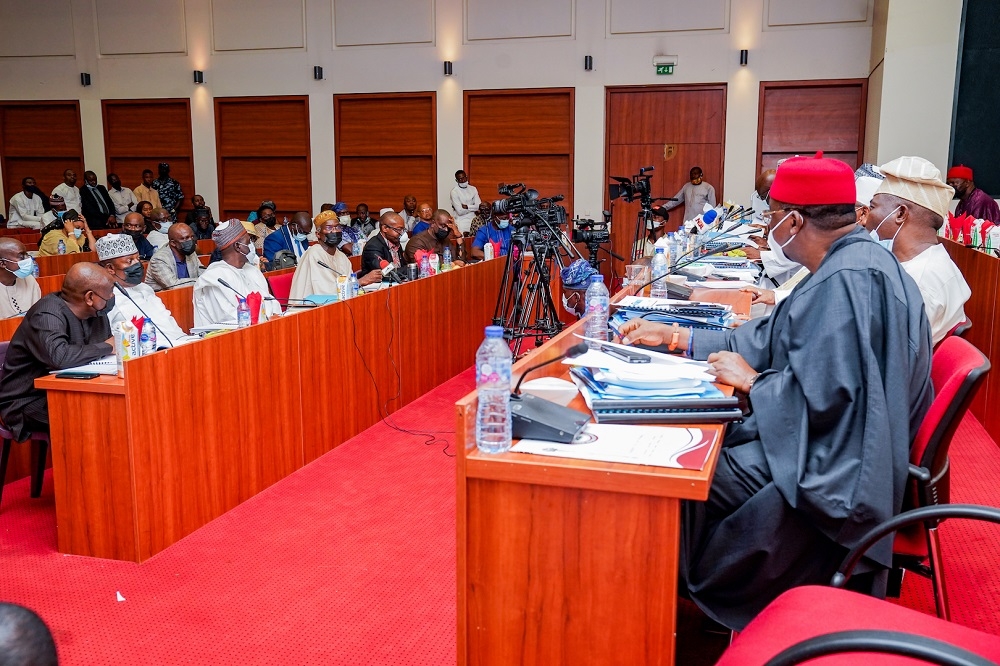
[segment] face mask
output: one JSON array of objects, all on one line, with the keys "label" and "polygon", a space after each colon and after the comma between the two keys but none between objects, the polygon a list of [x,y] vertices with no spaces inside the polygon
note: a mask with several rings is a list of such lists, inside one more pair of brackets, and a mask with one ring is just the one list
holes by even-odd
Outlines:
[{"label": "face mask", "polygon": [[113,293],[109,300],[108,300],[103,308],[96,310],[95,316],[108,316],[114,308],[115,304],[115,297]]},{"label": "face mask", "polygon": [[16,278],[26,278],[33,274],[33,262],[31,258],[26,258],[18,261],[18,268],[12,272],[7,268],[5,263],[0,263],[5,270],[14,274]]},{"label": "face mask", "polygon": [[498,223],[498,228],[502,229],[506,229],[509,225],[509,220],[499,220]]},{"label": "face mask", "polygon": [[763,199],[755,190],[751,197],[751,207],[754,213],[754,216],[759,218],[762,214],[768,208],[766,200],[766,195]]},{"label": "face mask", "polygon": [[73,232],[75,238],[79,238],[82,236],[83,230],[75,228],[74,228]]},{"label": "face mask", "polygon": [[142,281],[143,275],[142,263],[136,263],[129,266],[124,269],[125,278],[124,280],[128,285],[133,286],[137,285]]},{"label": "face mask", "polygon": [[[886,216],[880,222],[875,229],[869,232],[872,239],[891,251],[892,243],[895,237],[895,233],[892,239],[884,240],[886,241],[881,240],[877,232],[884,222],[896,212],[901,207],[898,206]],[[898,228],[896,233],[898,234]]]},{"label": "face mask", "polygon": [[405,231],[400,235],[399,239],[399,243],[401,246],[405,246],[409,239],[408,235]]},{"label": "face mask", "polygon": [[342,232],[336,232],[334,233],[327,233],[324,238],[324,242],[327,246],[335,248],[339,246],[342,240]]},{"label": "face mask", "polygon": [[276,218],[271,218],[267,219],[261,218],[261,222],[268,228],[274,228],[274,227],[276,223]]},{"label": "face mask", "polygon": [[458,187],[465,189],[469,186],[468,182],[460,182],[459,184],[458,182]]},{"label": "face mask", "polygon": [[251,242],[247,242],[248,249],[244,255],[247,259],[250,264],[256,265],[259,263],[259,259],[256,253],[255,245]]},{"label": "face mask", "polygon": [[135,230],[125,230],[125,234],[131,237],[134,241],[138,241],[138,239],[142,237],[142,232]]},{"label": "face mask", "polygon": [[293,234],[293,238],[297,241],[301,243],[305,242],[307,239],[307,234],[305,234],[297,232]]},{"label": "face mask", "polygon": [[692,184],[697,185],[701,184],[703,180],[700,176],[699,178],[695,178],[691,180]]},{"label": "face mask", "polygon": [[434,233],[435,237],[439,240],[445,240],[451,233],[451,229],[447,227],[439,227]]},{"label": "face mask", "polygon": [[166,222],[161,222],[160,225],[159,231],[164,234],[166,234],[172,224],[173,223],[168,221]]},{"label": "face mask", "polygon": [[771,229],[768,234],[767,243],[770,250],[775,256],[780,264],[790,263],[783,251],[783,248],[787,246],[794,239],[794,235],[782,245],[774,238],[774,231],[791,215],[790,211],[786,216],[781,219],[778,224]]},{"label": "face mask", "polygon": [[184,241],[180,242],[179,247],[180,251],[186,256],[190,255],[196,251],[197,247],[196,240],[191,239]]},{"label": "face mask", "polygon": [[350,226],[351,220],[349,215],[339,215],[338,219],[342,226]]}]

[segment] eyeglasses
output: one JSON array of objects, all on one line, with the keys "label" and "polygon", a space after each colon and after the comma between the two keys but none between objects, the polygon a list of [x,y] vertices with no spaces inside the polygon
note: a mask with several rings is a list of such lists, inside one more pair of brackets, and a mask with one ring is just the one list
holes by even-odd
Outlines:
[{"label": "eyeglasses", "polygon": [[405,231],[405,227],[396,227],[388,225],[384,225],[384,228],[387,230],[393,231],[399,234],[403,233]]}]

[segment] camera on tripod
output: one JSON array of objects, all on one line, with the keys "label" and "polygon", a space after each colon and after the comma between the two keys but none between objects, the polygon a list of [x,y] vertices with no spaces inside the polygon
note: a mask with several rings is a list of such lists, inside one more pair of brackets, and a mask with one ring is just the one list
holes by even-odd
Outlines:
[{"label": "camera on tripod", "polygon": [[611,240],[608,220],[598,221],[587,219],[575,219],[575,227],[572,231],[572,243],[597,244],[609,243]]},{"label": "camera on tripod", "polygon": [[650,195],[650,172],[655,171],[653,166],[639,168],[639,174],[635,175],[630,178],[615,176],[610,178],[618,182],[608,184],[609,198],[612,202],[620,197],[630,203],[638,199],[649,201]]},{"label": "camera on tripod", "polygon": [[546,224],[556,228],[566,223],[566,209],[556,204],[565,198],[562,194],[547,198],[539,198],[537,190],[525,188],[524,183],[510,184],[499,183],[498,188],[498,193],[509,198],[495,200],[492,210],[494,215],[512,215],[511,224],[515,229],[540,223]]}]

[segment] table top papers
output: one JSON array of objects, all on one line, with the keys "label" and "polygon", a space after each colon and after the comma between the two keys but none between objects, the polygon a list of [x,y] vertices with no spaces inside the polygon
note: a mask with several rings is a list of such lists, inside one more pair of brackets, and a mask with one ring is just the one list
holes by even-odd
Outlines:
[{"label": "table top papers", "polygon": [[643,426],[604,424],[588,424],[575,439],[573,443],[560,443],[523,439],[512,448],[514,452],[615,463],[623,463],[695,470],[702,470],[712,450],[715,434],[695,428]]}]

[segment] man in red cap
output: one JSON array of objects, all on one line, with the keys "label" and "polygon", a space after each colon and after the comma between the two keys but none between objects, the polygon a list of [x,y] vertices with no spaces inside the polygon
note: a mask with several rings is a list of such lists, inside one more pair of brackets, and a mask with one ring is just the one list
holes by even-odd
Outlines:
[{"label": "man in red cap", "polygon": [[977,219],[983,219],[996,223],[1000,223],[1000,208],[995,200],[985,192],[974,185],[972,168],[962,165],[951,167],[947,174],[947,182],[955,191],[955,198],[960,199],[954,215],[959,216],[968,214]]},{"label": "man in red cap", "polygon": [[[707,359],[717,380],[747,395],[750,411],[743,422],[728,429],[707,502],[684,503],[680,577],[692,599],[712,618],[733,629],[742,629],[763,607],[783,591],[802,584],[826,584],[846,553],[869,529],[900,511],[908,465],[909,446],[932,400],[930,331],[919,290],[897,261],[856,224],[854,173],[844,162],[817,157],[789,159],[778,168],[764,215],[776,247],[810,272],[768,316],[725,331],[679,329],[636,319],[621,328],[626,342],[688,350],[694,358]],[[887,568],[892,564],[890,539],[869,551],[862,577],[854,581],[873,593],[884,593]]]}]

